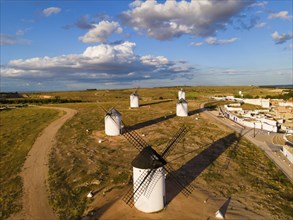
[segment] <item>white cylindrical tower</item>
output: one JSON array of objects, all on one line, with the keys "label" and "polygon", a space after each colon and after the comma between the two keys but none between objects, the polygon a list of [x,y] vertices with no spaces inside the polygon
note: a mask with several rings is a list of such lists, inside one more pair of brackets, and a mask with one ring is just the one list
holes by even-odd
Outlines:
[{"label": "white cylindrical tower", "polygon": [[120,135],[121,127],[121,123],[122,117],[120,113],[114,108],[111,108],[107,113],[105,116],[105,133],[110,136],[116,136]]},{"label": "white cylindrical tower", "polygon": [[182,87],[178,92],[178,100],[183,99],[185,99],[185,92]]},{"label": "white cylindrical tower", "polygon": [[[134,199],[137,200],[134,205],[137,209],[143,212],[148,213],[157,212],[163,209],[165,204],[165,176],[164,171],[162,167],[161,167],[151,172],[153,172],[146,179],[144,184],[148,184],[147,188],[141,193],[143,194],[138,197],[138,193],[134,194]],[[151,170],[149,169],[141,169],[134,167],[133,168],[133,181],[134,183],[139,179],[140,175],[145,175]],[[137,188],[137,185],[136,188],[134,185],[134,192]]]},{"label": "white cylindrical tower", "polygon": [[134,94],[133,92],[130,96],[130,106],[131,108],[135,108],[139,107],[139,95],[138,94],[134,92]]},{"label": "white cylindrical tower", "polygon": [[179,116],[183,117],[188,116],[188,104],[186,100],[182,99],[180,99],[176,105],[176,115]]},{"label": "white cylindrical tower", "polygon": [[[133,170],[133,179],[134,205],[137,209],[143,212],[148,213],[157,212],[163,209],[165,205],[166,201],[165,186],[165,173],[163,167],[166,163],[166,161],[150,147],[145,147],[140,153],[132,162]],[[153,161],[156,157],[155,162]]]}]

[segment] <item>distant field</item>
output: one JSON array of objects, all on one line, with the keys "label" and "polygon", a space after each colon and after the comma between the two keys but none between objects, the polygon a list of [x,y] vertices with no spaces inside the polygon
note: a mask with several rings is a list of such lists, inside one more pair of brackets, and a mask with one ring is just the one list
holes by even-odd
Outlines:
[{"label": "distant field", "polygon": [[[128,99],[130,93],[135,91],[135,89],[118,89],[114,90],[101,90],[79,91],[57,92],[31,93],[26,94],[28,98],[53,97],[59,97],[62,99],[69,99],[87,101],[98,101],[103,102]],[[267,95],[276,95],[275,91],[279,92],[279,89],[269,88],[262,88],[255,86],[197,86],[195,87],[182,87],[186,89],[186,94],[189,98],[189,100],[197,98],[207,98],[207,96],[216,95],[238,95],[240,90],[245,95],[264,97]],[[165,87],[163,88],[144,88],[138,89],[138,93],[140,94],[143,99],[149,100],[162,98],[167,99],[173,99],[177,97],[178,91],[181,87]]]},{"label": "distant field", "polygon": [[[114,190],[121,196],[131,178],[131,169],[130,162],[138,152],[127,142],[123,136],[115,137],[107,137],[104,133],[104,113],[100,106],[107,109],[114,106],[122,113],[123,121],[128,125],[133,126],[139,134],[145,134],[144,139],[158,150],[162,149],[172,135],[184,124],[189,127],[189,132],[184,141],[180,143],[168,159],[175,169],[179,169],[180,175],[191,176],[196,186],[207,190],[216,195],[226,197],[231,196],[241,203],[245,209],[255,213],[268,213],[276,219],[288,219],[292,216],[293,208],[292,204],[293,192],[292,185],[286,178],[257,147],[232,132],[227,128],[203,116],[200,107],[200,103],[208,101],[208,97],[217,94],[233,94],[240,90],[235,87],[222,88],[192,87],[186,89],[186,97],[189,102],[189,111],[191,115],[185,118],[175,117],[175,107],[178,88],[142,89],[138,91],[142,99],[142,107],[135,109],[129,109],[129,95],[132,90],[90,91],[75,93],[76,99],[84,95],[84,99],[100,101],[96,103],[62,104],[62,106],[77,109],[78,113],[73,119],[67,122],[58,134],[56,145],[50,157],[50,185],[51,193],[50,202],[59,215],[60,219],[75,219],[86,214],[93,209],[97,210],[107,203],[106,197]],[[91,201],[86,199],[86,195],[90,190],[97,192],[96,199]],[[194,176],[192,169],[200,169],[201,164],[206,164],[205,170]],[[199,154],[206,156],[204,161],[195,163]],[[266,89],[255,88],[255,94],[265,93]],[[223,152],[213,159],[213,154],[224,147]],[[86,99],[85,94],[96,94]],[[98,143],[99,139],[103,139],[103,143]],[[69,96],[70,92],[63,95]],[[190,171],[186,169],[190,165]],[[246,88],[241,88],[243,92]]]},{"label": "distant field", "polygon": [[1,154],[0,163],[0,187],[1,191],[0,198],[0,219],[6,218],[11,214],[20,210],[21,208],[21,203],[20,199],[22,195],[22,180],[18,175],[29,151],[36,138],[43,129],[58,115],[58,111],[38,108],[34,107],[25,108],[1,111],[0,114],[0,138],[1,142],[0,149]]}]

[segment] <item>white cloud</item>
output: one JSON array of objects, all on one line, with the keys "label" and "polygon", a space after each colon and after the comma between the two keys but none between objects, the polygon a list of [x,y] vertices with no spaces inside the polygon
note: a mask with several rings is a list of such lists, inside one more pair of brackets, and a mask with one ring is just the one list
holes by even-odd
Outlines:
[{"label": "white cloud", "polygon": [[57,13],[61,12],[61,8],[55,7],[51,7],[47,8],[42,11],[43,15],[45,15],[47,17],[53,14],[57,14]]},{"label": "white cloud", "polygon": [[103,82],[101,83],[117,81],[129,82],[133,80],[142,80],[147,78],[156,79],[172,79],[180,76],[180,74],[186,74],[192,72],[193,68],[189,67],[185,62],[181,61],[180,62],[170,61],[165,56],[150,56],[152,55],[143,56],[135,55],[134,50],[136,45],[132,42],[124,42],[115,45],[103,44],[86,48],[82,54],[72,54],[53,57],[38,57],[27,59],[22,59],[12,60],[5,66],[1,70],[2,76],[6,78],[24,79],[36,82],[44,81],[41,79],[63,81],[88,82]]},{"label": "white cloud", "polygon": [[192,46],[197,46],[198,47],[203,45],[205,43],[201,42],[196,42],[198,43],[193,42],[189,44]]},{"label": "white cloud", "polygon": [[266,27],[267,24],[265,22],[262,22],[255,24],[256,29],[257,28],[261,28]]},{"label": "white cloud", "polygon": [[271,19],[275,19],[279,18],[280,19],[289,20],[293,19],[293,16],[292,15],[288,15],[288,11],[281,11],[277,13],[273,13],[269,14],[268,18]]},{"label": "white cloud", "polygon": [[272,38],[276,44],[282,44],[291,39],[293,39],[293,33],[287,34],[280,34],[276,31],[271,35],[272,37]]},{"label": "white cloud", "polygon": [[137,1],[131,4],[131,10],[126,11],[121,14],[121,18],[124,24],[131,26],[137,31],[144,32],[149,36],[161,40],[171,39],[186,34],[194,36],[204,37],[212,35],[226,27],[233,17],[243,10],[247,6],[253,2],[249,1],[243,1],[223,0],[221,1],[205,0],[199,1],[179,1],[181,2],[173,1],[167,1],[164,3],[159,3],[156,1]]},{"label": "white cloud", "polygon": [[0,34],[0,44],[1,46],[8,45],[27,45],[31,43],[31,41],[26,39],[19,38],[17,35],[15,37],[14,35]]},{"label": "white cloud", "polygon": [[196,47],[204,45],[206,43],[210,45],[221,45],[233,43],[238,40],[240,40],[239,38],[223,39],[218,39],[214,37],[210,37],[206,38],[204,42],[196,42],[198,43],[194,42],[190,43],[191,46],[198,46]]},{"label": "white cloud", "polygon": [[239,38],[223,39],[219,40],[213,37],[210,37],[208,38],[204,41],[210,45],[218,45],[229,44],[234,42],[238,40],[239,40]]},{"label": "white cloud", "polygon": [[101,63],[111,62],[122,63],[128,63],[133,62],[136,58],[133,51],[136,45],[134,42],[128,42],[128,41],[121,44],[115,45],[101,44],[101,45],[89,47],[84,51],[83,56],[89,58],[94,59],[94,62]]},{"label": "white cloud", "polygon": [[16,31],[16,35],[19,36],[21,36],[25,34],[25,31],[21,29],[20,29]]},{"label": "white cloud", "polygon": [[257,2],[252,4],[251,6],[254,7],[259,7],[264,8],[267,4],[267,2],[265,1],[261,2]]},{"label": "white cloud", "polygon": [[26,28],[24,29],[18,29],[16,32],[17,37],[18,36],[22,36],[23,35],[30,30],[30,28]]},{"label": "white cloud", "polygon": [[108,38],[109,37],[114,33],[122,33],[122,31],[123,31],[118,22],[101,21],[101,22],[97,24],[92,24],[93,28],[88,31],[84,36],[78,38],[83,42],[86,43],[102,42],[106,42]]},{"label": "white cloud", "polygon": [[145,56],[142,56],[140,59],[140,60],[143,64],[156,66],[158,67],[162,65],[168,64],[168,59],[162,56],[158,56],[156,57],[149,55]]},{"label": "white cloud", "polygon": [[129,6],[132,8],[138,7],[141,6],[142,2],[141,0],[136,0],[132,2],[132,4],[131,2]]}]

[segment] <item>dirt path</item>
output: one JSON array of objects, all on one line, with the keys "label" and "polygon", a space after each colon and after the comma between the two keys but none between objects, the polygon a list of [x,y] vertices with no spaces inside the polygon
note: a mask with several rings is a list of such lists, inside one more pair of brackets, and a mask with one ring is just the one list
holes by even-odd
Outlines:
[{"label": "dirt path", "polygon": [[23,210],[11,219],[58,219],[49,205],[48,200],[47,184],[48,176],[48,167],[49,157],[50,151],[54,143],[55,136],[57,132],[65,122],[73,117],[76,113],[78,112],[72,109],[55,107],[44,107],[47,108],[55,109],[66,112],[62,117],[52,122],[49,126],[44,129],[33,145],[28,155],[23,167],[20,175],[23,179],[23,189],[24,193],[23,200]]}]

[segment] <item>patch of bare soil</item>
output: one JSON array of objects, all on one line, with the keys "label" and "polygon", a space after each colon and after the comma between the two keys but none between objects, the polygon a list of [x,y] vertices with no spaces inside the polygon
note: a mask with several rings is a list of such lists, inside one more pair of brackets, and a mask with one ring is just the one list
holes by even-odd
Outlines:
[{"label": "patch of bare soil", "polygon": [[[214,193],[198,188],[187,198],[183,194],[179,194],[169,202],[162,211],[155,213],[145,213],[141,212],[134,207],[132,208],[124,203],[121,198],[121,190],[114,189],[106,194],[98,194],[93,200],[88,209],[89,210],[88,215],[83,217],[83,220],[100,219],[216,219],[215,214],[224,204],[229,199],[214,195]],[[225,219],[272,219],[267,213],[255,213],[247,209],[245,205],[239,202],[237,198],[231,198],[231,199],[225,212],[223,212]],[[173,191],[172,186],[166,191],[167,196]],[[101,202],[104,205],[100,206]]]},{"label": "patch of bare soil", "polygon": [[25,162],[20,175],[23,179],[23,189],[24,193],[23,198],[23,208],[21,212],[10,218],[12,219],[55,219],[57,218],[53,211],[48,202],[48,183],[47,185],[48,177],[48,157],[51,149],[54,143],[55,136],[57,132],[66,121],[73,117],[76,113],[76,111],[71,109],[65,108],[49,107],[57,110],[64,111],[66,114],[54,121],[47,127],[43,130],[39,137],[37,138],[30,151]]},{"label": "patch of bare soil", "polygon": [[283,89],[271,89],[273,90],[269,90],[269,92],[280,93],[284,92],[283,91]]}]

